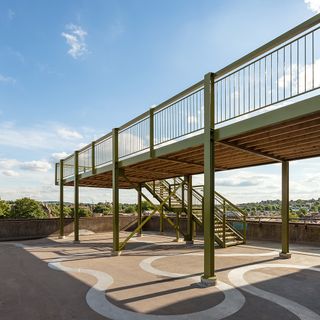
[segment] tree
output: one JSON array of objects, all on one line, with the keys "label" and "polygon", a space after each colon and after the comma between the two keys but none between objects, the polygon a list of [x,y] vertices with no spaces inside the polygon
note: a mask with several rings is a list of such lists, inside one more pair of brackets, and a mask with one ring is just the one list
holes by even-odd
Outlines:
[{"label": "tree", "polygon": [[134,213],[136,210],[134,205],[127,205],[124,210],[124,213]]},{"label": "tree", "polygon": [[14,203],[11,208],[10,215],[13,218],[46,218],[46,215],[39,202],[35,200],[27,198],[23,198],[21,199],[17,199]]},{"label": "tree", "polygon": [[[92,213],[90,209],[86,207],[79,207],[79,217],[91,217],[92,215]],[[74,218],[74,208],[70,208],[70,217]]]},{"label": "tree", "polygon": [[10,206],[6,201],[2,200],[0,200],[0,218],[8,217],[10,213]]}]

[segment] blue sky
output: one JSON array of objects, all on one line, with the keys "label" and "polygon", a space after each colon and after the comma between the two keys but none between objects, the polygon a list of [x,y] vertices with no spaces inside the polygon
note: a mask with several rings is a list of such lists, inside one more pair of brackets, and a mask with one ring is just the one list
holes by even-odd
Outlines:
[{"label": "blue sky", "polygon": [[[58,200],[57,188],[53,184],[53,161],[107,132],[201,79],[205,73],[219,69],[236,59],[314,15],[320,8],[319,0],[258,0],[198,0],[163,0],[159,1],[141,0],[116,1],[96,0],[92,1],[36,0],[27,1],[1,0],[0,8],[0,197],[6,199],[30,196],[42,200]],[[268,166],[218,174],[218,188],[237,202],[280,197],[280,166]],[[293,198],[320,197],[319,174],[319,158],[292,164],[291,174]],[[82,192],[82,201],[110,200],[110,193],[103,190],[86,190]],[[122,201],[135,201],[135,194],[124,191]],[[257,182],[252,187],[245,182],[250,179]],[[66,196],[71,200],[73,195],[70,189]]]}]

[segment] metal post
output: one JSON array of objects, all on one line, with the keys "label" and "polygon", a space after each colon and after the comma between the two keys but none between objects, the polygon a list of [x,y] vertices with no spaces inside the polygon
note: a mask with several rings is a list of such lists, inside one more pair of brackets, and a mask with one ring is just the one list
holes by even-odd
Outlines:
[{"label": "metal post", "polygon": [[[141,184],[139,184],[137,189],[138,193],[138,202],[137,206],[138,220],[138,225],[141,225],[142,221],[142,203],[141,188]],[[142,232],[142,228],[141,227],[137,233],[137,236],[140,237],[141,237]]]},{"label": "metal post", "polygon": [[79,152],[75,150],[74,157],[74,242],[77,243],[79,242],[79,176],[78,178],[79,172]]},{"label": "metal post", "polygon": [[185,239],[188,244],[193,244],[193,220],[192,216],[193,212],[192,207],[193,207],[192,200],[192,176],[190,175],[186,177],[187,185],[187,234],[186,239]]},{"label": "metal post", "polygon": [[282,222],[282,252],[280,253],[280,257],[286,259],[291,257],[291,254],[289,252],[289,162],[287,161],[283,161],[282,164],[282,204],[281,208]]},{"label": "metal post", "polygon": [[149,136],[150,142],[149,140],[150,146],[149,144],[150,150],[149,148],[150,153],[150,157],[153,158],[154,156],[154,108],[150,108],[149,113]]},{"label": "metal post", "polygon": [[119,175],[118,152],[118,128],[114,128],[112,132],[112,177],[113,199],[113,251],[113,255],[120,255],[120,248],[119,235],[120,231],[119,216]]},{"label": "metal post", "polygon": [[180,215],[179,211],[176,211],[176,219],[175,223],[177,227],[176,230],[176,237],[175,241],[178,242],[180,241],[180,235],[179,231],[180,227]]},{"label": "metal post", "polygon": [[63,160],[60,160],[59,180],[60,198],[59,208],[60,213],[59,226],[59,237],[60,239],[64,238],[64,194],[63,175],[64,175],[63,170]]},{"label": "metal post", "polygon": [[92,164],[91,162],[92,168],[92,174],[95,174],[96,173],[95,156],[95,143],[94,140],[91,144],[91,160]]},{"label": "metal post", "polygon": [[223,201],[223,245],[225,249],[226,246],[226,204],[224,199]]},{"label": "metal post", "polygon": [[216,285],[215,267],[214,246],[215,242],[214,237],[214,220],[215,216],[214,209],[215,179],[214,136],[214,73],[209,73],[205,75],[204,82],[204,196],[203,200],[204,204],[204,218],[203,222],[204,236],[204,274],[201,279],[201,282],[206,285]]},{"label": "metal post", "polygon": [[164,231],[164,225],[163,227],[164,222],[163,207],[163,205],[160,209],[160,233],[163,233]]}]

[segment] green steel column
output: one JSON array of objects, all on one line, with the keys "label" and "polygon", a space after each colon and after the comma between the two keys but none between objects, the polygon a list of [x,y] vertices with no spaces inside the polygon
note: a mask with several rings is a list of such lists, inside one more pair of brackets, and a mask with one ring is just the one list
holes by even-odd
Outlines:
[{"label": "green steel column", "polygon": [[204,215],[203,219],[204,237],[204,274],[200,280],[206,285],[216,285],[215,267],[214,246],[215,243],[214,238],[214,204],[215,182],[215,169],[214,146],[214,73],[209,73],[205,75],[204,82],[204,199],[203,197],[204,205]]},{"label": "green steel column", "polygon": [[59,226],[59,237],[60,239],[64,238],[64,194],[63,175],[64,175],[63,170],[63,160],[60,160],[59,180],[60,198],[59,208],[60,213]]},{"label": "green steel column", "polygon": [[164,231],[164,219],[163,210],[163,206],[161,206],[160,211],[160,233],[163,233]]},{"label": "green steel column", "polygon": [[[141,188],[141,184],[139,184],[138,187],[138,203],[137,207],[138,219],[138,225],[141,225],[142,221],[142,201]],[[137,234],[137,236],[141,236],[142,232],[142,228],[140,228]]]},{"label": "green steel column", "polygon": [[95,174],[96,172],[96,167],[95,162],[96,164],[95,155],[95,144],[94,140],[91,144],[91,160],[92,170],[92,174]]},{"label": "green steel column", "polygon": [[119,175],[118,152],[118,128],[114,128],[112,132],[112,155],[113,153],[112,160],[112,176],[113,198],[113,255],[119,255],[120,253],[119,232],[120,234],[119,213]]},{"label": "green steel column", "polygon": [[193,227],[192,208],[193,204],[192,203],[192,176],[190,175],[186,177],[187,185],[187,229],[186,242],[190,244],[193,244]]},{"label": "green steel column", "polygon": [[287,161],[283,161],[282,164],[282,203],[281,207],[282,223],[282,252],[280,253],[280,257],[283,258],[289,258],[292,256],[289,252],[289,162]]},{"label": "green steel column", "polygon": [[79,242],[79,175],[79,152],[75,150],[74,157],[74,242]]},{"label": "green steel column", "polygon": [[149,113],[149,131],[150,147],[150,157],[153,158],[154,156],[154,108],[150,108]]}]

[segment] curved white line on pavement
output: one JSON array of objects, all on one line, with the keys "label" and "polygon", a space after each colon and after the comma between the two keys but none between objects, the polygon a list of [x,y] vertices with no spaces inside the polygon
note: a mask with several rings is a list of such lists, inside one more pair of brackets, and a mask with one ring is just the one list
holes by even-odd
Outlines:
[{"label": "curved white line on pavement", "polygon": [[254,265],[246,266],[232,270],[228,275],[230,282],[235,286],[249,293],[277,304],[288,310],[302,320],[320,320],[320,315],[301,305],[291,300],[285,298],[276,294],[268,292],[253,286],[248,283],[244,278],[244,274],[249,271],[264,268],[294,268],[302,270],[310,270],[319,272],[320,270],[319,268],[310,267],[301,265],[281,264],[258,264]]},{"label": "curved white line on pavement", "polygon": [[[186,315],[188,317],[187,318],[184,317],[185,315],[178,315],[174,316],[174,319],[192,319],[188,316],[192,316],[196,319],[223,319],[235,313],[241,309],[245,302],[245,298],[238,290],[231,286],[221,281],[217,281],[216,288],[223,292],[226,298],[219,304],[208,309],[190,314]],[[145,271],[154,275],[167,277],[174,278],[186,277],[194,282],[199,282],[199,277],[191,277],[187,274],[175,273],[164,271],[156,268],[152,266],[152,263],[157,260],[168,257],[169,256],[157,256],[147,258],[140,262],[139,266]],[[192,254],[178,254],[180,255],[175,255],[175,257],[183,255],[194,255]],[[209,290],[212,288],[208,288]]]},{"label": "curved white line on pavement", "polygon": [[[109,318],[116,320],[177,320],[200,319],[220,320],[235,313],[242,308],[245,302],[245,299],[241,292],[227,284],[219,281],[216,286],[220,290],[224,293],[225,299],[219,304],[208,309],[201,311],[187,314],[169,315],[164,315],[142,314],[120,308],[110,302],[106,297],[105,292],[113,282],[113,278],[109,275],[107,273],[90,269],[78,268],[73,268],[64,266],[59,262],[49,262],[49,267],[53,269],[73,273],[83,273],[95,277],[97,280],[96,284],[91,288],[89,290],[86,295],[86,300],[91,309],[103,316]],[[178,274],[166,273],[166,276],[173,277],[180,277],[184,275]],[[199,281],[198,277],[189,277],[190,280],[197,282]],[[151,262],[160,257],[151,257],[155,259],[149,261]],[[208,288],[208,290],[212,290],[212,288]],[[144,260],[149,260],[149,258]]]},{"label": "curved white line on pavement", "polygon": [[[215,253],[215,256],[218,257],[256,257],[273,256],[277,256],[279,255],[279,251],[270,251],[272,252],[260,253],[227,253],[223,254]],[[194,253],[188,253],[183,255],[202,256],[203,256],[204,253],[202,252],[198,252]]]}]

